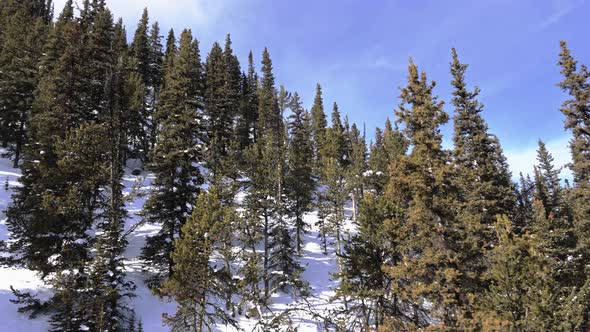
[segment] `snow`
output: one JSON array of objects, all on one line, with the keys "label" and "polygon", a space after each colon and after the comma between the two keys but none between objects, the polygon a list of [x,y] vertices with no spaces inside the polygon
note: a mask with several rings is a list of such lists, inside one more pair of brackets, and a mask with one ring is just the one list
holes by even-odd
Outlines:
[{"label": "snow", "polygon": [[[303,257],[299,260],[305,268],[303,278],[309,282],[311,295],[305,300],[297,300],[279,292],[273,296],[270,308],[275,314],[290,309],[293,313],[294,325],[301,331],[324,331],[323,322],[314,317],[325,317],[332,310],[338,309],[341,305],[338,301],[331,302],[337,282],[331,279],[331,274],[337,271],[337,265],[333,247],[328,247],[329,255],[324,255],[318,239],[318,231],[314,226],[318,218],[316,212],[305,215],[305,221],[312,226],[311,232],[304,237]],[[146,237],[158,233],[159,225],[143,224],[134,229],[128,236],[129,244],[124,254],[125,269],[129,280],[133,281],[137,287],[134,298],[130,300],[136,311],[137,319],[142,319],[144,330],[149,332],[169,331],[169,327],[162,325],[162,313],[174,314],[175,304],[166,302],[153,295],[144,283],[145,275],[142,271],[142,261],[138,258]],[[9,301],[14,298],[10,287],[38,295],[41,300],[51,297],[51,290],[47,288],[36,273],[30,270],[0,266],[0,319],[2,323],[1,331],[24,332],[47,331],[49,327],[48,317],[43,315],[30,320],[27,313],[22,314],[17,312],[17,306]],[[145,201],[153,176],[145,173],[135,176],[131,174],[132,168],[128,168],[123,179],[125,187],[125,196],[132,199],[126,205],[129,215],[125,227],[126,233],[140,221],[138,215]],[[4,185],[0,185],[0,240],[8,241],[9,235],[6,225],[5,211],[11,199],[12,189],[19,185],[20,171],[11,167],[12,161],[0,158],[0,179],[8,178],[9,190],[5,190]],[[258,321],[244,317],[236,317],[243,331],[252,331]],[[218,326],[216,331],[236,331],[232,327]],[[346,231],[353,230],[350,220],[345,226]],[[235,201],[241,201],[244,197],[244,193],[239,193]],[[130,166],[137,166],[136,162],[132,162]]]}]

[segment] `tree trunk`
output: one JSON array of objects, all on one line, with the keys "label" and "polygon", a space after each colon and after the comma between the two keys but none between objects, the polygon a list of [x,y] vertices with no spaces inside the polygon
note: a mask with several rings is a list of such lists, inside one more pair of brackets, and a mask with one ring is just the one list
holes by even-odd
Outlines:
[{"label": "tree trunk", "polygon": [[13,167],[17,169],[20,159],[20,158],[22,147],[23,142],[25,138],[25,127],[26,113],[22,111],[20,119],[19,130],[16,139],[15,154],[13,163]]},{"label": "tree trunk", "polygon": [[356,194],[353,190],[352,197],[352,212],[353,222],[356,223],[357,221],[357,217],[356,198]]},{"label": "tree trunk", "polygon": [[265,302],[267,301],[269,294],[269,277],[268,272],[269,266],[269,221],[268,214],[265,210],[264,215],[264,251],[263,270],[264,268],[263,274],[264,288]]}]

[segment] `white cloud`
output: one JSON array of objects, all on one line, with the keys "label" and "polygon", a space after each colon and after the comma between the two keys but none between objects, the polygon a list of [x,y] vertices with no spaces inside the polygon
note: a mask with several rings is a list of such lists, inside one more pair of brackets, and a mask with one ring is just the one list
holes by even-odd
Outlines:
[{"label": "white cloud", "polygon": [[381,69],[387,70],[400,71],[402,72],[407,69],[407,64],[403,65],[402,64],[393,62],[387,58],[382,56],[378,56],[380,57],[375,58],[369,65],[370,68]]},{"label": "white cloud", "polygon": [[554,10],[551,15],[545,18],[541,24],[540,23],[539,29],[543,29],[548,27],[558,22],[572,11],[577,8],[583,4],[584,0],[558,0],[553,3]]},{"label": "white cloud", "polygon": [[[536,155],[537,155],[536,151],[538,147],[536,142],[523,147],[506,149],[505,153],[512,172],[514,177],[518,178],[520,171],[526,176],[528,174],[533,175],[533,166],[537,164]],[[547,148],[554,158],[556,167],[564,167],[561,173],[562,179],[571,179],[571,171],[563,166],[571,162],[571,157],[569,147],[569,136],[564,136],[554,139],[545,142]]]}]

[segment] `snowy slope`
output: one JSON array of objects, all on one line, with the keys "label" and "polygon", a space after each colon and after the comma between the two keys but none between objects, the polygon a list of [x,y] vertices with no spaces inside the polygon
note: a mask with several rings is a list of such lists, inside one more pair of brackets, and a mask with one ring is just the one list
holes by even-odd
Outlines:
[{"label": "snowy slope", "polygon": [[[293,313],[293,320],[299,331],[325,331],[321,317],[325,316],[340,304],[330,302],[336,282],[332,280],[330,274],[336,272],[336,261],[333,250],[329,249],[330,254],[326,256],[322,252],[317,236],[317,229],[312,227],[312,231],[305,238],[304,255],[300,260],[306,270],[302,276],[310,283],[311,295],[306,301],[296,301],[287,295],[278,294],[274,296],[271,308],[275,313],[290,309]],[[144,278],[141,271],[141,261],[137,258],[147,236],[155,234],[159,229],[157,225],[146,224],[135,229],[128,237],[129,245],[125,253],[127,277],[137,285],[136,296],[132,300],[138,319],[142,320],[146,331],[168,331],[169,329],[162,325],[161,317],[163,313],[175,313],[175,304],[167,303],[152,295],[143,282]],[[0,267],[0,330],[5,331],[24,332],[47,331],[49,326],[47,321],[49,317],[40,317],[30,320],[27,314],[17,313],[17,306],[8,301],[13,298],[10,287],[39,294],[39,298],[47,298],[51,293],[31,270]],[[124,178],[126,195],[135,193],[127,204],[129,215],[126,225],[127,231],[139,220],[138,214],[145,200],[145,194],[150,189],[149,185],[152,179],[149,175],[136,177],[127,172]],[[0,240],[7,240],[9,236],[6,226],[5,210],[10,201],[11,189],[18,185],[19,170],[13,169],[9,160],[0,158]],[[240,326],[244,331],[251,331],[257,322],[241,316],[239,320]],[[314,225],[317,219],[316,213],[310,213],[305,218],[309,225]],[[220,325],[217,331],[232,331],[235,329]],[[5,181],[9,183],[9,191],[5,190]]]}]

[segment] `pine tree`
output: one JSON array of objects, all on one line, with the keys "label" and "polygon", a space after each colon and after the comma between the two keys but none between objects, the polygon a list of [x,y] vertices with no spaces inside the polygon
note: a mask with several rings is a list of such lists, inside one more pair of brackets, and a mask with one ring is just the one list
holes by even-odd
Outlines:
[{"label": "pine tree", "polygon": [[404,132],[413,148],[410,154],[402,157],[390,166],[390,180],[384,197],[389,201],[397,212],[389,223],[391,228],[396,230],[396,238],[401,240],[397,248],[391,248],[393,254],[400,254],[400,259],[386,264],[385,269],[392,280],[391,288],[399,295],[401,311],[389,318],[394,329],[415,329],[427,326],[432,322],[436,322],[437,327],[453,326],[456,318],[457,281],[458,271],[453,264],[457,256],[448,246],[446,233],[451,229],[454,222],[451,205],[453,193],[449,183],[450,173],[448,155],[441,147],[442,142],[440,126],[448,121],[448,116],[443,110],[443,105],[432,93],[435,83],[428,83],[425,73],[419,74],[416,66],[410,61],[407,87],[401,88],[401,103],[396,113],[399,122],[404,123]]},{"label": "pine tree", "polygon": [[48,193],[64,193],[65,180],[59,176],[58,163],[59,157],[55,151],[60,139],[64,139],[66,131],[70,128],[75,127],[73,111],[76,110],[76,91],[73,87],[78,78],[74,69],[74,60],[79,54],[79,28],[74,20],[72,2],[68,1],[49,36],[41,64],[41,78],[35,93],[36,96],[28,130],[28,135],[32,143],[24,150],[22,170],[23,175],[20,179],[22,185],[13,196],[13,206],[7,211],[8,225],[14,241],[11,250],[20,256],[22,262],[32,269],[38,270],[45,276],[56,268],[48,258],[62,252],[62,234],[54,228],[66,225],[65,216],[56,213],[55,207],[48,204],[51,197]]},{"label": "pine tree", "polygon": [[81,53],[84,60],[81,64],[80,74],[82,77],[79,87],[81,95],[79,106],[83,121],[103,121],[108,116],[101,105],[106,98],[105,93],[105,89],[110,71],[114,64],[113,44],[114,42],[114,25],[111,12],[105,7],[104,3],[100,4],[95,0],[91,4],[90,14],[92,18],[88,23],[89,25],[83,35],[83,45]]},{"label": "pine tree", "polygon": [[51,285],[55,292],[52,301],[53,313],[49,320],[51,327],[50,332],[74,332],[82,330],[86,318],[85,313],[80,309],[84,307],[83,297],[77,296],[76,291],[84,286],[77,281],[77,277],[68,271],[64,272],[58,271],[51,281]]},{"label": "pine tree", "polygon": [[[320,208],[322,215],[326,216],[326,223],[323,229],[320,229],[320,236],[325,239],[327,235],[334,237],[336,244],[336,255],[340,255],[342,251],[343,239],[343,235],[342,230],[345,219],[344,212],[344,205],[348,197],[345,186],[345,140],[344,133],[337,104],[334,102],[331,118],[332,123],[331,127],[326,130],[322,148],[320,152],[321,158],[321,185],[325,187],[320,199],[321,203]],[[327,241],[323,240],[322,244],[325,252],[327,252]]]},{"label": "pine tree", "polygon": [[102,142],[108,142],[109,151],[106,158],[107,162],[108,183],[105,187],[107,194],[107,200],[104,204],[102,219],[97,226],[103,231],[98,237],[95,247],[95,255],[89,266],[89,275],[86,287],[90,289],[90,298],[86,301],[89,306],[87,321],[91,324],[90,328],[99,331],[124,331],[124,325],[131,313],[129,325],[134,327],[134,310],[127,305],[126,300],[133,296],[134,284],[127,280],[123,260],[123,254],[128,242],[123,234],[123,227],[127,214],[124,205],[122,178],[125,147],[125,115],[126,99],[124,87],[127,74],[125,61],[120,61],[110,70],[105,92],[106,97],[102,105],[107,117],[103,125],[106,129]]},{"label": "pine tree", "polygon": [[149,138],[148,152],[154,148],[156,142],[158,130],[158,124],[154,118],[158,102],[158,98],[163,81],[163,64],[164,58],[163,47],[161,43],[160,29],[158,22],[154,22],[151,26],[149,40],[149,52],[148,56],[149,66],[147,83],[149,87],[147,99],[148,106],[147,135]]},{"label": "pine tree", "polygon": [[231,52],[231,42],[228,37],[225,53],[217,42],[213,46],[208,56],[205,67],[205,108],[207,115],[208,151],[208,165],[215,178],[221,175],[216,173],[223,173],[222,165],[229,153],[229,149],[233,140],[233,125],[234,117],[238,107],[239,92],[234,91],[236,83],[229,74],[230,68],[234,69],[230,63],[237,61]]},{"label": "pine tree", "polygon": [[173,29],[170,29],[167,36],[166,43],[166,47],[164,55],[164,61],[162,67],[162,75],[164,79],[169,69],[172,65],[177,51],[178,51],[176,43],[176,38]]},{"label": "pine tree", "polygon": [[313,154],[311,136],[311,126],[309,114],[303,108],[298,94],[294,93],[291,103],[292,114],[289,117],[289,123],[290,137],[288,151],[288,167],[285,182],[285,190],[287,198],[287,211],[289,216],[295,218],[295,232],[297,253],[302,254],[303,236],[307,231],[308,226],[302,217],[305,213],[310,212],[313,201],[313,193],[315,190],[315,183],[313,177]]},{"label": "pine tree", "polygon": [[389,290],[390,279],[382,268],[386,262],[395,262],[401,258],[391,249],[396,248],[399,240],[389,227],[387,220],[392,219],[396,212],[385,199],[376,196],[372,193],[367,193],[359,204],[358,230],[345,245],[342,255],[342,271],[336,275],[340,281],[336,296],[347,299],[346,321],[348,330],[370,330],[372,326],[376,331],[383,325],[386,316],[400,315],[396,298]]},{"label": "pine tree", "polygon": [[326,116],[324,112],[322,93],[322,89],[319,83],[316,86],[316,93],[313,105],[311,109],[312,125],[312,134],[314,149],[314,157],[317,163],[321,157],[321,152],[322,147],[327,124]]},{"label": "pine tree", "polygon": [[150,129],[151,124],[150,117],[154,117],[153,111],[155,97],[151,77],[153,70],[151,63],[155,51],[150,47],[158,45],[150,45],[149,26],[149,16],[147,8],[145,8],[135,31],[134,37],[129,49],[129,63],[131,70],[129,81],[132,85],[133,97],[133,106],[130,110],[129,133],[130,141],[130,157],[138,158],[142,160],[146,161],[148,157],[151,139],[149,135],[151,131],[156,129]]},{"label": "pine tree", "polygon": [[388,166],[407,152],[409,145],[407,138],[401,132],[397,126],[393,127],[388,117],[385,124],[385,129],[376,128],[375,133],[375,142],[371,144],[369,151],[368,165],[369,171],[366,175],[366,180],[368,187],[378,195],[383,194],[386,185],[389,179],[389,175]]},{"label": "pine tree", "polygon": [[590,121],[590,85],[589,81],[590,73],[585,65],[579,66],[564,41],[562,41],[559,63],[564,80],[558,84],[563,91],[568,93],[571,98],[564,101],[560,111],[566,116],[565,129],[572,131],[573,137],[570,143],[572,158],[571,168],[573,175],[573,186],[569,194],[569,204],[572,210],[573,223],[577,244],[576,252],[573,256],[578,267],[578,272],[575,278],[577,290],[566,310],[568,320],[575,329],[585,330],[590,326],[590,278],[588,278],[588,262],[590,262],[590,133],[589,125]]},{"label": "pine tree", "polygon": [[530,226],[530,224],[534,217],[532,204],[533,200],[535,186],[529,175],[525,178],[520,172],[519,185],[516,191],[516,207],[514,225],[514,232],[518,234],[524,234]]},{"label": "pine tree", "polygon": [[485,274],[490,283],[489,288],[482,297],[476,299],[477,312],[475,316],[477,323],[473,328],[494,331],[498,330],[507,331],[540,331],[555,330],[563,317],[559,318],[555,313],[559,306],[557,301],[555,285],[552,280],[547,274],[549,270],[547,261],[543,255],[539,252],[534,239],[525,235],[520,236],[515,234],[512,229],[510,220],[505,217],[499,217],[495,228],[498,236],[497,246],[488,253],[491,265]]},{"label": "pine tree", "polygon": [[459,267],[462,271],[461,288],[466,295],[460,299],[466,320],[470,318],[469,296],[476,296],[487,288],[481,276],[486,269],[485,251],[493,246],[495,239],[493,232],[496,215],[513,216],[515,201],[511,176],[497,139],[488,133],[488,127],[480,114],[484,109],[477,99],[480,91],[477,87],[471,92],[467,90],[464,74],[468,66],[459,62],[456,51],[452,48],[451,72],[453,76],[453,102],[456,114],[454,118],[454,149],[453,154],[456,176],[455,185],[459,192],[458,203],[459,213],[457,223],[458,230],[455,235],[455,250],[461,254]]},{"label": "pine tree", "polygon": [[[238,175],[237,164],[238,143],[234,139],[234,120],[239,108],[240,90],[240,71],[238,61],[231,48],[231,40],[228,34],[224,50],[223,51],[218,43],[214,44],[207,58],[205,66],[205,84],[204,109],[206,114],[207,154],[206,160],[209,172],[209,182],[219,189],[223,207],[229,209],[235,209],[235,204],[233,199],[237,193],[238,185],[234,180]],[[228,275],[232,275],[231,263],[236,259],[233,250],[233,242],[234,238],[233,229],[235,222],[227,226],[224,233],[220,234],[222,246],[220,252],[224,262],[224,270]],[[231,308],[232,295],[236,290],[236,284],[228,287],[225,300],[227,309]]]},{"label": "pine tree", "polygon": [[364,176],[367,169],[367,149],[364,136],[362,136],[355,123],[351,128],[346,131],[347,140],[350,142],[349,161],[350,164],[346,174],[346,183],[352,202],[352,218],[355,223],[357,221],[358,213],[358,205],[364,196],[365,186]]},{"label": "pine tree", "polygon": [[[64,139],[58,142],[56,153],[58,157],[58,171],[61,178],[70,180],[71,185],[66,184],[53,194],[44,196],[44,204],[50,208],[45,213],[61,216],[64,224],[52,230],[58,235],[55,243],[61,250],[61,254],[52,256],[49,261],[58,273],[56,278],[49,279],[56,293],[55,302],[58,311],[51,317],[57,332],[64,326],[70,326],[72,317],[80,316],[81,324],[91,324],[98,318],[89,307],[94,300],[100,301],[98,295],[91,292],[100,292],[97,278],[104,278],[107,254],[120,255],[125,244],[110,247],[108,251],[100,246],[102,242],[99,238],[96,257],[92,253],[92,246],[95,240],[87,233],[91,228],[105,223],[105,213],[115,216],[109,210],[109,198],[117,194],[111,189],[111,196],[103,189],[110,186],[110,145],[96,145],[91,143],[107,138],[107,127],[100,124],[84,124],[78,128],[70,130]],[[120,285],[110,280],[107,285]],[[90,290],[90,293],[79,291],[83,289]],[[118,305],[118,297],[112,302]],[[122,212],[117,212],[119,221]],[[107,310],[104,306],[97,310]]]},{"label": "pine tree", "polygon": [[[23,168],[24,174],[22,191],[15,196],[16,205],[9,214],[16,241],[15,251],[23,253],[23,263],[40,272],[56,294],[49,302],[55,311],[51,319],[53,331],[77,331],[99,321],[116,330],[125,314],[120,313],[121,299],[130,294],[118,292],[132,288],[123,278],[121,255],[126,245],[119,235],[124,216],[120,179],[122,174],[122,134],[124,99],[121,93],[124,74],[120,47],[110,13],[102,1],[86,1],[79,22],[74,19],[71,0],[66,5],[48,39],[41,67],[42,78],[37,88],[29,135],[34,143],[27,146]],[[88,231],[95,227],[101,228],[105,231],[98,241]],[[101,302],[106,305],[94,310],[91,304]],[[100,291],[105,285],[110,290],[102,296]],[[106,266],[114,274],[102,275]],[[104,317],[104,312],[109,312],[107,321],[97,317]],[[97,145],[98,140],[107,143]]]},{"label": "pine tree", "polygon": [[[273,250],[287,249],[284,245],[274,249],[272,245],[281,242],[276,237],[283,234],[280,230],[284,224],[282,207],[284,178],[284,142],[285,132],[278,100],[271,60],[267,49],[265,48],[262,59],[262,70],[263,76],[259,86],[258,101],[257,141],[245,152],[245,174],[249,180],[247,184],[247,194],[244,200],[244,204],[248,214],[250,229],[257,229],[260,233],[263,251],[260,275],[263,293],[258,300],[265,307],[273,293],[277,288],[275,282],[279,282],[286,277],[277,273],[273,274],[271,265],[276,265],[271,259]],[[259,306],[259,314],[262,313]]]},{"label": "pine tree", "polygon": [[132,60],[131,65],[134,71],[136,71],[144,80],[145,85],[149,85],[150,69],[150,47],[149,24],[149,16],[147,8],[144,8],[141,19],[140,20],[135,31],[133,40],[130,47],[130,55]]},{"label": "pine tree", "polygon": [[241,95],[239,112],[236,127],[236,138],[239,142],[240,149],[244,149],[252,144],[256,141],[256,126],[258,114],[258,101],[257,97],[258,83],[258,77],[255,70],[252,52],[250,51],[248,58],[248,69],[247,73],[242,74],[241,81]]},{"label": "pine tree", "polygon": [[220,197],[215,188],[210,188],[208,192],[200,195],[192,215],[182,227],[182,236],[175,241],[174,251],[170,254],[174,262],[173,273],[170,278],[163,284],[163,293],[179,305],[176,314],[172,316],[164,316],[165,323],[171,327],[173,331],[212,331],[216,323],[227,324],[237,327],[236,321],[216,303],[224,298],[224,289],[227,277],[223,271],[210,264],[210,259],[214,252],[215,244],[218,239],[220,230],[228,225],[227,218],[235,212],[230,209],[224,209],[220,203]]},{"label": "pine tree", "polygon": [[236,140],[234,136],[236,123],[240,108],[241,98],[241,72],[239,60],[232,50],[232,43],[229,33],[226,37],[223,54],[225,66],[225,92],[227,100],[228,113],[230,114],[231,120],[231,133],[230,137],[232,142]]},{"label": "pine tree", "polygon": [[[384,144],[383,131],[381,128],[377,127],[375,130],[375,138],[373,142],[372,140],[369,147],[368,170],[369,170],[365,175],[366,179],[365,180],[369,189],[379,195],[381,195],[388,180],[387,174],[389,165],[391,162],[387,155]],[[389,119],[387,119],[389,123]]]},{"label": "pine tree", "polygon": [[554,163],[554,159],[547,149],[543,141],[539,140],[538,142],[537,159],[538,165],[536,166],[535,187],[535,198],[541,201],[546,213],[546,217],[553,215],[554,218],[558,218],[562,216],[567,216],[568,213],[563,190],[559,176],[560,170],[555,168]]},{"label": "pine tree", "polygon": [[145,222],[160,224],[162,228],[157,235],[148,238],[141,254],[147,264],[155,273],[153,280],[157,283],[162,276],[170,276],[173,271],[173,262],[170,257],[174,241],[179,235],[181,227],[192,210],[192,206],[200,189],[203,179],[196,164],[202,161],[201,151],[203,136],[200,121],[202,113],[202,73],[197,40],[193,40],[190,30],[184,30],[181,36],[179,52],[175,57],[171,67],[167,69],[156,120],[160,122],[162,127],[158,137],[156,148],[152,151],[150,168],[157,177],[152,184],[154,188],[146,202],[142,214]]},{"label": "pine tree", "polygon": [[0,30],[0,137],[0,143],[4,148],[9,147],[9,151],[13,158],[14,167],[18,166],[25,141],[26,125],[27,120],[31,113],[34,95],[33,94],[39,78],[39,63],[43,49],[43,44],[48,32],[48,23],[44,12],[35,10],[35,4],[39,5],[39,1],[5,1],[6,19],[0,18],[3,26]]}]

